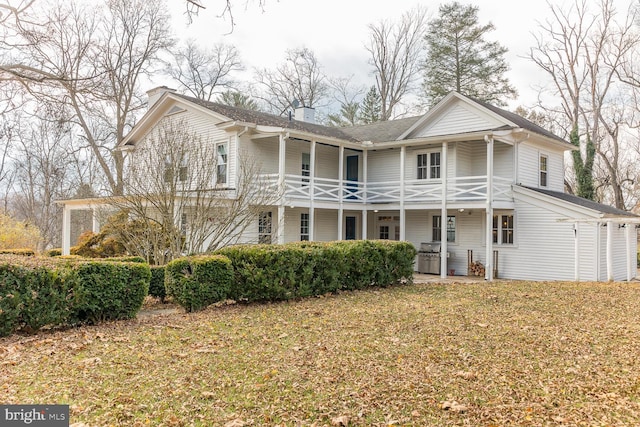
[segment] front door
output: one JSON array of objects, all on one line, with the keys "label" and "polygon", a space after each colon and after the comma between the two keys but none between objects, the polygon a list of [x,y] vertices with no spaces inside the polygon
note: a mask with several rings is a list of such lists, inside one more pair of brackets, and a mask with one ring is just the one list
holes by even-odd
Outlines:
[{"label": "front door", "polygon": [[345,219],[345,240],[355,240],[356,238],[356,229],[357,225],[356,218],[355,216],[346,216]]},{"label": "front door", "polygon": [[[346,171],[347,189],[348,193],[354,193],[357,191],[358,171],[358,156],[356,155],[346,156]],[[353,194],[349,194],[346,199],[355,199],[358,197]]]}]

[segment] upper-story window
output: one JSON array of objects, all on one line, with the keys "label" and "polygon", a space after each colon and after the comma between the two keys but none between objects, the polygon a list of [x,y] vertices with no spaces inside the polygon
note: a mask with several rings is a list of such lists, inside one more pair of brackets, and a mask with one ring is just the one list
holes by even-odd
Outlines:
[{"label": "upper-story window", "polygon": [[216,145],[216,156],[217,154],[216,162],[216,184],[226,184],[228,180],[227,171],[228,156],[227,147],[227,143],[220,143]]},{"label": "upper-story window", "polygon": [[301,172],[302,180],[303,186],[304,184],[309,182],[310,170],[310,153],[302,153],[301,166]]},{"label": "upper-story window", "polygon": [[547,187],[548,183],[548,157],[545,155],[540,155],[539,160],[539,183],[540,187]]},{"label": "upper-story window", "polygon": [[176,179],[180,182],[185,182],[188,178],[188,164],[187,159],[185,154],[179,159],[178,163],[173,156],[166,155],[164,162],[164,169],[163,176],[164,182],[169,184],[174,182]]},{"label": "upper-story window", "polygon": [[441,152],[429,152],[427,153],[421,153],[417,154],[417,179],[436,179],[440,178],[441,164],[440,160],[441,158]]}]

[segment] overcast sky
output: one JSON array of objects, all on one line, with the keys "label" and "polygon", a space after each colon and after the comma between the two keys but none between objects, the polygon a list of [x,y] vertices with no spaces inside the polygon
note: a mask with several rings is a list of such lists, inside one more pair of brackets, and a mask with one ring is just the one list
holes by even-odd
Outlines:
[{"label": "overcast sky", "polygon": [[[419,4],[412,0],[267,0],[263,12],[257,5],[257,0],[250,0],[246,10],[244,6],[245,0],[235,0],[234,18],[236,25],[231,34],[229,21],[218,17],[221,12],[222,0],[201,0],[208,7],[188,26],[183,13],[185,9],[182,1],[170,0],[176,33],[183,38],[194,37],[203,45],[222,41],[235,45],[239,50],[248,69],[255,67],[271,67],[283,61],[285,50],[304,46],[313,50],[327,74],[333,76],[353,76],[360,82],[367,85],[373,84],[368,54],[364,47],[368,37],[368,24],[377,22],[383,19],[395,20],[404,12]],[[509,49],[506,58],[511,67],[508,77],[519,93],[519,98],[508,105],[512,109],[519,105],[531,106],[535,103],[539,86],[544,83],[545,76],[526,57],[535,42],[532,32],[537,32],[538,23],[546,20],[549,15],[549,8],[546,2],[539,0],[474,0],[473,4],[479,7],[480,24],[492,22],[496,28],[489,36],[489,40],[496,40]],[[421,2],[431,16],[437,15],[439,2]],[[618,7],[622,10],[628,4],[628,0],[620,0]],[[586,0],[595,6],[598,0]],[[553,1],[559,5],[566,4],[561,1]]]}]

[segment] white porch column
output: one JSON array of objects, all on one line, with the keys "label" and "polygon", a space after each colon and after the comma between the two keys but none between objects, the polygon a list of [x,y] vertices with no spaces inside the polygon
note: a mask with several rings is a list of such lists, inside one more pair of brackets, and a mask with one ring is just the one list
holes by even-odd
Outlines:
[{"label": "white porch column", "polygon": [[606,225],[607,227],[607,233],[606,254],[607,276],[607,281],[613,281],[614,277],[613,270],[613,222],[607,221]]},{"label": "white porch column", "polygon": [[493,281],[493,236],[492,232],[493,224],[493,208],[492,204],[493,192],[493,165],[494,141],[492,137],[485,136],[485,140],[487,143],[487,186],[486,195],[487,199],[486,204],[486,251],[485,274],[485,279],[489,281]]},{"label": "white porch column", "polygon": [[70,213],[71,215],[71,210],[67,204],[64,204],[63,209],[62,237],[62,255],[69,255],[70,253],[71,222]]},{"label": "white porch column", "polygon": [[315,169],[316,147],[316,140],[311,141],[310,154],[310,166],[309,189],[310,200],[309,209],[309,241],[315,241],[315,229],[314,225],[315,221],[315,209],[314,205],[315,193]]},{"label": "white porch column", "polygon": [[580,259],[580,223],[575,221],[574,226],[574,281],[580,281],[580,269],[579,265]]},{"label": "white porch column", "polygon": [[596,243],[595,248],[596,270],[596,275],[595,280],[600,282],[601,278],[601,238],[602,234],[601,232],[602,222],[596,222]]},{"label": "white porch column", "polygon": [[636,261],[632,257],[631,245],[632,241],[631,238],[631,230],[634,224],[626,223],[625,226],[626,249],[627,261],[626,265],[627,269],[627,281],[631,281],[634,277],[632,267],[636,265]]},{"label": "white porch column", "polygon": [[91,209],[92,215],[92,232],[97,234],[100,230],[100,225],[97,210],[95,207]]},{"label": "white porch column", "polygon": [[406,146],[402,146],[400,153],[400,225],[400,230],[399,241],[406,241],[406,223],[405,200],[405,174],[406,152]]},{"label": "white porch column", "polygon": [[281,196],[278,207],[277,238],[277,244],[283,244],[285,240],[284,231],[285,207],[286,200],[285,195],[286,151],[286,140],[284,135],[280,133],[279,140],[279,145],[278,182],[278,186]]},{"label": "white porch column", "polygon": [[446,278],[448,273],[447,268],[448,260],[446,255],[448,250],[447,216],[447,160],[448,142],[443,142],[440,166],[440,174],[442,186],[441,222],[441,255],[440,260],[441,264],[440,268],[441,278]]},{"label": "white porch column", "polygon": [[338,221],[338,240],[343,240],[343,212],[344,186],[344,146],[340,144],[339,151],[339,179],[338,177],[339,185],[339,198]]},{"label": "white porch column", "polygon": [[363,177],[362,200],[364,208],[362,210],[362,219],[361,223],[362,227],[362,231],[361,236],[362,240],[367,240],[367,230],[368,226],[367,222],[368,218],[368,212],[366,208],[367,198],[367,193],[368,171],[367,167],[368,161],[368,152],[365,148],[363,151]]}]

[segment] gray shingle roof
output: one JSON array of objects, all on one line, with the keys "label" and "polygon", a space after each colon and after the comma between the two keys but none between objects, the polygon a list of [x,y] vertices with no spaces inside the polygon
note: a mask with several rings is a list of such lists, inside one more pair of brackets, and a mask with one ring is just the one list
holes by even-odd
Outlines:
[{"label": "gray shingle roof", "polygon": [[192,97],[175,93],[174,95],[182,98],[229,118],[234,121],[240,121],[259,125],[279,127],[311,133],[321,136],[340,139],[353,142],[361,141],[344,132],[341,128],[325,126],[286,118],[266,113],[239,108],[213,102],[207,101]]},{"label": "gray shingle roof", "polygon": [[566,193],[544,189],[537,188],[521,185],[521,187],[541,193],[564,201],[602,213],[608,216],[638,217],[638,215],[607,205],[595,202],[590,200]]},{"label": "gray shingle roof", "polygon": [[[422,116],[418,116],[369,124],[343,128],[327,126],[294,120],[288,120],[287,118],[266,113],[238,108],[214,102],[207,101],[173,92],[174,95],[218,113],[232,120],[267,126],[280,127],[353,142],[362,142],[366,141],[379,142],[394,141],[419,120]],[[473,98],[466,97],[508,120],[517,126],[555,140],[569,144],[568,142],[530,121],[518,115]]]},{"label": "gray shingle roof", "polygon": [[419,120],[422,116],[412,117],[369,124],[343,128],[342,131],[361,141],[382,142],[391,141],[395,140]]},{"label": "gray shingle roof", "polygon": [[519,127],[536,133],[555,140],[569,144],[569,142],[538,125],[516,114],[487,103],[465,95],[464,96],[495,113],[510,121]]}]

